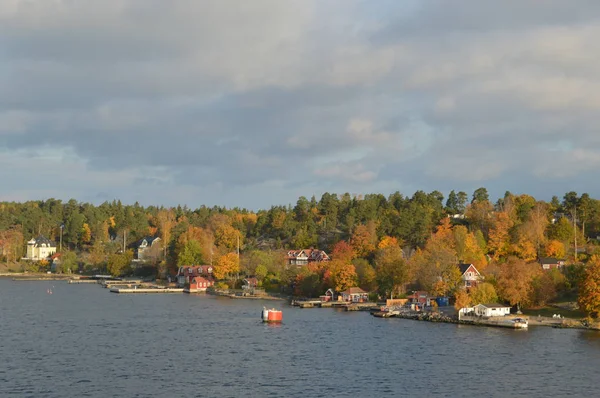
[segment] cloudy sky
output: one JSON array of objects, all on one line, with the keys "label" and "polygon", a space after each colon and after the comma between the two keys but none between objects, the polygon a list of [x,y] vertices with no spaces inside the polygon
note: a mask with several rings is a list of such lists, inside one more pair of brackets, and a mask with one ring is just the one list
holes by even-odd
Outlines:
[{"label": "cloudy sky", "polygon": [[597,175],[600,164],[600,1],[476,0],[338,0],[0,0],[0,200],[60,198],[98,203],[116,198],[128,203],[242,206],[255,209],[294,202],[302,195],[319,197],[323,192],[378,193],[463,190],[469,193],[485,185],[494,199],[508,190],[545,199],[573,190],[600,197]]}]

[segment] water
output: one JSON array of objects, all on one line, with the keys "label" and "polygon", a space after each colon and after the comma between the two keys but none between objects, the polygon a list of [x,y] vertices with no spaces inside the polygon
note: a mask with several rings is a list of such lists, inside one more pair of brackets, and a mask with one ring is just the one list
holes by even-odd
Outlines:
[{"label": "water", "polygon": [[[352,395],[426,397],[502,397],[519,395],[529,397],[596,397],[597,370],[600,364],[600,333],[577,330],[563,330],[541,327],[526,331],[374,318],[367,313],[347,312],[329,309],[296,309],[279,302],[230,299],[204,295],[117,295],[97,285],[70,285],[63,281],[17,282],[0,278],[0,396],[71,397],[344,397]],[[284,323],[279,326],[261,324],[260,317],[261,306],[274,304],[284,309]]]}]

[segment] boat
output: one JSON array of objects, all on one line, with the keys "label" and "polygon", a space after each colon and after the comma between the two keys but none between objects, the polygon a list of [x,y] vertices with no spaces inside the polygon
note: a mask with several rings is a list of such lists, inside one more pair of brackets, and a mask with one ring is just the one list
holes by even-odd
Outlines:
[{"label": "boat", "polygon": [[515,318],[511,320],[511,322],[514,328],[520,329],[524,329],[528,328],[528,320],[523,318]]},{"label": "boat", "polygon": [[263,322],[272,323],[281,323],[282,321],[282,311],[274,309],[275,308],[269,309],[263,306],[263,310],[261,314],[261,318]]}]

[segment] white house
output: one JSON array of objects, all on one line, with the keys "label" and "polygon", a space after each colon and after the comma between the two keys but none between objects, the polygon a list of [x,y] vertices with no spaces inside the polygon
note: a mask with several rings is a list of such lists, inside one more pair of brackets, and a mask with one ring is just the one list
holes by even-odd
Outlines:
[{"label": "white house", "polygon": [[[144,237],[139,243],[137,247],[137,260],[142,261],[151,260],[153,256],[155,257],[160,254],[160,245],[161,239],[158,237]],[[154,248],[156,250],[150,250]]]},{"label": "white house", "polygon": [[511,307],[499,304],[494,303],[492,304],[478,304],[473,308],[475,315],[480,316],[492,317],[493,316],[502,316],[509,315]]},{"label": "white house", "polygon": [[36,261],[43,260],[47,259],[55,253],[56,253],[56,244],[44,236],[41,235],[36,238],[32,238],[27,244],[27,252],[26,259]]}]

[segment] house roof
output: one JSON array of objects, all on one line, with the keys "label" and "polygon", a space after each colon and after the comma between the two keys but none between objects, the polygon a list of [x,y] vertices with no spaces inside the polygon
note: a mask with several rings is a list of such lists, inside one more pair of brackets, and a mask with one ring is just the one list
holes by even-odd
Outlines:
[{"label": "house roof", "polygon": [[42,235],[40,235],[36,238],[31,240],[30,243],[32,240],[35,246],[35,247],[39,247],[43,244],[44,244],[48,247],[55,247],[56,245],[55,243],[44,236]]},{"label": "house roof", "polygon": [[160,240],[160,237],[156,237],[148,236],[143,238],[137,243],[140,244],[145,240],[146,241],[148,245],[152,245],[154,241]]},{"label": "house roof", "polygon": [[508,308],[512,307],[508,305],[504,305],[496,303],[490,303],[486,304],[479,304],[477,305],[483,306],[487,308]]},{"label": "house roof", "polygon": [[352,287],[350,288],[349,288],[345,291],[341,293],[344,294],[349,295],[352,294],[364,294],[368,293],[359,287]]},{"label": "house roof", "polygon": [[559,262],[563,262],[566,260],[562,259],[559,259],[551,257],[541,257],[540,256],[539,261],[541,264],[558,264]]},{"label": "house roof", "polygon": [[463,274],[472,266],[479,275],[479,272],[472,263],[459,263],[458,266],[461,273],[462,274]]},{"label": "house roof", "polygon": [[322,260],[328,260],[329,257],[324,251],[316,249],[302,249],[298,250],[291,250],[287,252],[288,259],[294,259],[298,257],[303,253],[309,260],[313,260],[317,261]]}]

